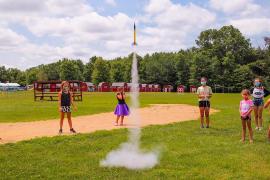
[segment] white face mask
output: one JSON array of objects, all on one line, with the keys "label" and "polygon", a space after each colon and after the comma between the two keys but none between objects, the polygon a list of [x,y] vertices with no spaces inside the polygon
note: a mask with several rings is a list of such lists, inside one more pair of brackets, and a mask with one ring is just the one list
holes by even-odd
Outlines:
[{"label": "white face mask", "polygon": [[206,85],[206,82],[205,81],[201,81],[201,85],[204,85],[202,86]]}]

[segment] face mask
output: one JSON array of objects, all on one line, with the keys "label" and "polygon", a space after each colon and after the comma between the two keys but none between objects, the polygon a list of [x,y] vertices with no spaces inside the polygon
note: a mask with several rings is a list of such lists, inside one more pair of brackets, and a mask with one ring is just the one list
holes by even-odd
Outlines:
[{"label": "face mask", "polygon": [[206,85],[206,83],[207,82],[203,81],[202,80],[201,85]]},{"label": "face mask", "polygon": [[261,85],[261,83],[259,82],[255,82],[255,86],[258,87],[262,86]]},{"label": "face mask", "polygon": [[68,86],[64,86],[63,89],[63,90],[67,92],[69,89],[69,87]]}]

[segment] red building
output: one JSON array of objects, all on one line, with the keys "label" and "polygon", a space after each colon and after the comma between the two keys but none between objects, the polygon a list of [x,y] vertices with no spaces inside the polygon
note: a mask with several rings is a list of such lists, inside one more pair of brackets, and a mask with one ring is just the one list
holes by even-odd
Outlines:
[{"label": "red building", "polygon": [[98,92],[110,92],[111,87],[110,89],[110,83],[106,82],[101,82],[100,84],[99,82],[98,88]]},{"label": "red building", "polygon": [[177,88],[177,92],[180,93],[184,93],[185,91],[185,86],[183,85],[179,85]]},{"label": "red building", "polygon": [[192,93],[196,93],[197,89],[196,86],[192,85],[190,85],[190,92]]},{"label": "red building", "polygon": [[125,92],[128,90],[128,84],[124,82],[116,82],[112,83],[111,87],[111,91],[116,92],[117,92],[118,88],[123,88]]},{"label": "red building", "polygon": [[90,82],[81,82],[81,91],[86,92],[94,92],[96,88],[94,84]]},{"label": "red building", "polygon": [[154,91],[152,92],[160,92],[161,90],[161,88],[159,84],[152,85],[154,86],[154,90],[153,88]]},{"label": "red building", "polygon": [[163,88],[163,92],[172,92],[173,90],[173,86],[171,85],[164,85]]},{"label": "red building", "polygon": [[140,88],[140,92],[148,92],[149,90],[148,84],[141,84]]},{"label": "red building", "polygon": [[148,87],[148,92],[155,92],[155,89],[154,84],[149,84]]}]

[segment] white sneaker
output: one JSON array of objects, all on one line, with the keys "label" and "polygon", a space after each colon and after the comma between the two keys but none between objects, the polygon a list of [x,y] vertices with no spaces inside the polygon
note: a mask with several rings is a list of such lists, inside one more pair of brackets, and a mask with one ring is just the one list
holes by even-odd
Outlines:
[{"label": "white sneaker", "polygon": [[263,130],[263,127],[261,127],[260,126],[259,131]]},{"label": "white sneaker", "polygon": [[259,127],[256,127],[255,130],[259,130]]}]

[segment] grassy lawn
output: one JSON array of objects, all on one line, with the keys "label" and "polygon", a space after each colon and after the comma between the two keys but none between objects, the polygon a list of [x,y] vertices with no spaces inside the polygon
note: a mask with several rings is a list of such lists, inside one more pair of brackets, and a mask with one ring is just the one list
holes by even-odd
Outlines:
[{"label": "grassy lawn", "polygon": [[[10,92],[7,94],[0,94],[0,122],[19,122],[34,121],[50,119],[57,119],[59,116],[58,111],[57,102],[47,101],[33,101],[33,92],[29,91],[30,92]],[[72,116],[86,115],[113,111],[117,103],[117,101],[115,97],[115,93],[83,93],[83,102],[76,102],[78,108],[78,112],[74,112]],[[142,107],[146,106],[150,104],[182,103],[189,104],[197,104],[196,97],[194,94],[188,94],[184,95],[173,93],[141,93],[140,97],[141,99],[141,105]],[[129,100],[127,98],[127,103]]]},{"label": "grassy lawn", "polygon": [[[123,129],[110,131],[99,131],[95,133],[72,136],[62,136],[51,138],[41,138],[29,141],[20,142],[15,144],[0,145],[0,179],[152,179],[270,179],[270,158],[269,154],[270,144],[266,143],[266,129],[262,131],[254,133],[254,144],[244,144],[240,143],[241,126],[238,111],[238,107],[240,98],[240,94],[215,94],[212,100],[212,106],[222,111],[212,116],[212,128],[208,129],[200,129],[198,121],[192,121],[160,126],[150,126],[143,129],[142,134],[142,148],[149,149],[156,147],[161,149],[160,164],[153,169],[140,171],[132,171],[122,168],[103,168],[99,167],[99,161],[104,158],[109,151],[116,148],[127,139],[127,130]],[[57,118],[56,110],[52,102],[37,102],[33,103],[32,94],[27,94],[27,98],[23,99],[23,94],[12,94],[9,98],[1,98],[0,112],[4,111],[5,118],[1,117],[1,121],[12,119],[12,121],[26,121],[51,118]],[[76,115],[88,114],[107,111],[112,111],[115,104],[114,95],[110,93],[95,94],[85,95],[83,103],[79,103],[79,111]],[[149,104],[164,103],[172,103],[197,104],[196,99],[192,94],[181,95],[173,93],[151,93],[147,94],[141,94],[141,105],[145,106]],[[265,111],[265,126],[269,124],[270,115]],[[13,110],[16,115],[24,114],[24,117],[18,117],[7,114]],[[44,109],[39,111],[40,105],[43,105]],[[25,108],[25,113],[21,108]],[[14,100],[11,96],[15,96]]]}]

